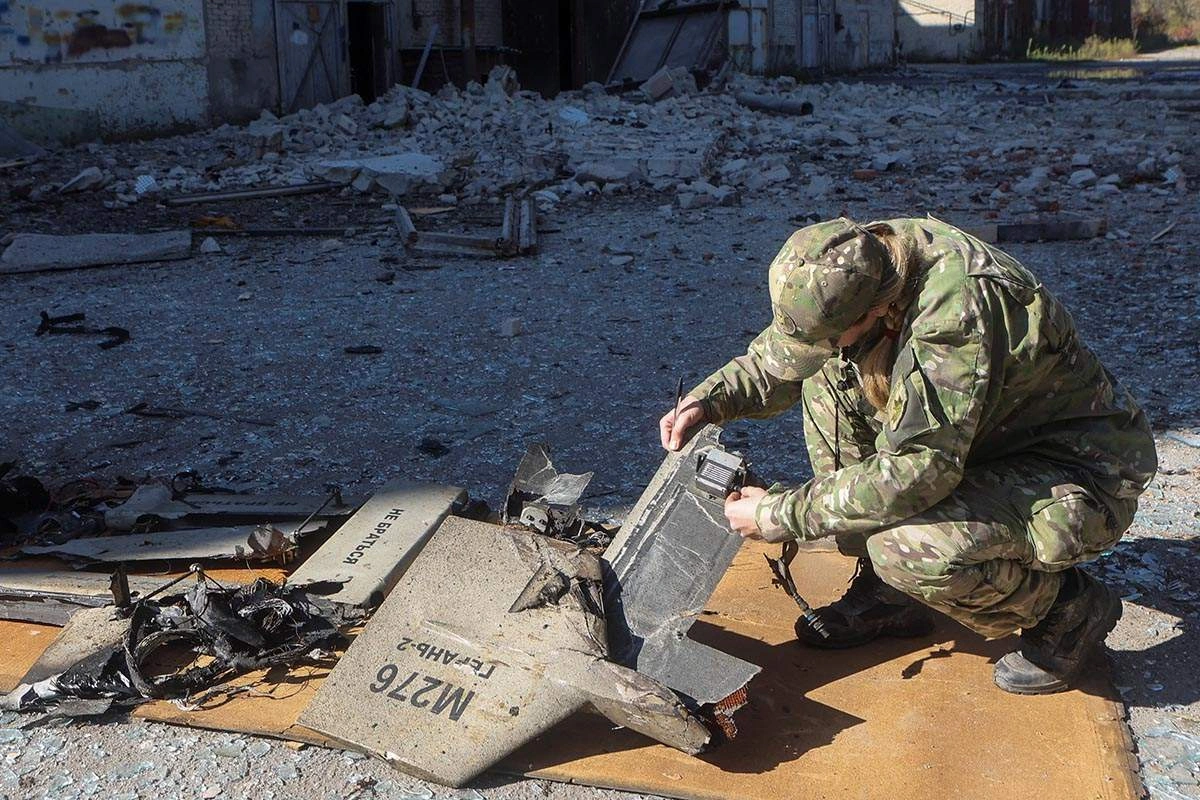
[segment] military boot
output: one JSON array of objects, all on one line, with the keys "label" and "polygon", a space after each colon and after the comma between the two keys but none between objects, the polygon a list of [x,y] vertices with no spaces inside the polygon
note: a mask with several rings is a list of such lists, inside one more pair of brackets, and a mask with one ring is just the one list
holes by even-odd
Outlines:
[{"label": "military boot", "polygon": [[1113,591],[1077,567],[1064,572],[1064,582],[1057,598],[1044,619],[1031,629],[1022,631],[1020,649],[1004,656],[994,666],[994,681],[1003,690],[1019,694],[1046,694],[1064,690],[1080,672],[1090,656],[1098,650],[1108,633],[1114,628],[1122,613],[1120,600]]},{"label": "military boot", "polygon": [[824,648],[848,648],[866,643],[880,636],[909,637],[923,636],[931,632],[934,625],[933,613],[918,601],[883,582],[876,574],[869,559],[861,557],[847,592],[839,599],[830,605],[814,610],[830,637],[825,638],[802,617],[796,623],[796,633],[799,640],[807,645]]}]

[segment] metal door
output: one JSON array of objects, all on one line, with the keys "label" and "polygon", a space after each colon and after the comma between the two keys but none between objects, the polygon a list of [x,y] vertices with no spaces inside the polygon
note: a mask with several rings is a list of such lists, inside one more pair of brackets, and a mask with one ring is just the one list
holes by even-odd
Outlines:
[{"label": "metal door", "polygon": [[299,109],[338,99],[349,92],[344,0],[277,0],[276,7],[277,46],[281,107],[283,113],[291,113]]}]

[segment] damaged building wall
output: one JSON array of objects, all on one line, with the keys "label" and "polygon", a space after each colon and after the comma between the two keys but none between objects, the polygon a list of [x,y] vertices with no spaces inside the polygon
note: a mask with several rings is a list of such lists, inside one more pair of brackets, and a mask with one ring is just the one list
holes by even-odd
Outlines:
[{"label": "damaged building wall", "polygon": [[205,67],[204,10],[202,0],[154,0],[145,4],[92,3],[88,0],[11,0],[0,4],[0,112],[18,132],[39,140],[88,138],[102,133],[165,129],[200,124],[207,120],[208,80]]},{"label": "damaged building wall", "polygon": [[0,115],[21,134],[35,140],[72,142],[94,138],[161,133],[219,122],[242,122],[278,105],[279,87],[276,61],[274,0],[156,0],[146,3],[92,3],[87,0],[11,0],[0,3]]},{"label": "damaged building wall", "polygon": [[745,0],[728,11],[728,49],[730,60],[738,70],[755,74],[798,74],[833,71],[845,72],[893,65],[896,57],[896,9],[894,0]]},{"label": "damaged building wall", "polygon": [[[405,83],[411,83],[411,77],[415,74],[426,44],[432,40],[433,49],[423,72],[422,88],[435,89],[447,81],[462,85],[471,80],[482,82],[489,69],[503,61],[503,13],[501,0],[406,0],[397,5],[402,72]],[[473,50],[474,66],[463,55]],[[473,29],[467,30],[466,20],[472,20]]]},{"label": "damaged building wall", "polygon": [[850,71],[893,65],[895,57],[895,31],[896,21],[894,0],[857,0],[853,2],[838,0],[835,4],[832,51],[831,57],[833,70]]},{"label": "damaged building wall", "polygon": [[909,62],[957,61],[975,58],[981,55],[980,9],[984,0],[937,0],[933,3],[916,0],[898,0],[896,12],[896,32],[900,57]]},{"label": "damaged building wall", "polygon": [[209,112],[212,119],[231,122],[247,120],[257,116],[263,108],[276,108],[280,102],[275,43],[275,18],[272,0],[208,0],[205,4],[206,17],[207,65]]},{"label": "damaged building wall", "polygon": [[516,69],[522,86],[549,96],[563,90],[578,88],[588,82],[606,82],[637,11],[638,0],[616,0],[604,3],[589,3],[584,0],[502,0],[505,61]]},{"label": "damaged building wall", "polygon": [[1024,8],[1033,17],[1031,22],[1036,38],[1046,42],[1059,42],[1078,41],[1093,35],[1109,38],[1116,37],[1131,37],[1131,0],[1034,0]]}]

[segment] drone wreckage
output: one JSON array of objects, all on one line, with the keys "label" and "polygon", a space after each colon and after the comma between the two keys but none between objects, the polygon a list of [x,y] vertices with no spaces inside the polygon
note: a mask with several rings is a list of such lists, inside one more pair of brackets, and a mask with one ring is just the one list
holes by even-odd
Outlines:
[{"label": "drone wreckage", "polygon": [[[38,555],[53,553],[83,564],[122,562],[111,578],[110,597],[100,597],[98,574],[82,581],[33,568],[0,570],[0,616],[68,624],[0,708],[73,716],[91,715],[156,699],[172,699],[183,708],[195,707],[208,698],[238,691],[227,681],[256,669],[314,663],[333,666],[298,723],[330,739],[378,756],[414,776],[458,787],[537,735],[588,706],[617,723],[692,755],[737,734],[733,713],[747,702],[746,685],[760,668],[686,636],[742,543],[723,522],[723,498],[747,478],[744,460],[720,447],[719,428],[708,426],[679,451],[668,455],[607,549],[611,531],[581,518],[579,501],[591,476],[557,473],[543,446],[530,446],[510,486],[499,525],[459,488],[392,482],[361,504],[346,501],[335,490],[316,511],[311,502],[142,487],[105,513],[108,527],[175,529],[131,534],[148,558],[212,557],[202,537],[190,537],[192,550],[179,544],[189,524],[220,524],[225,540],[242,537],[237,559],[288,559],[315,529],[346,520],[279,585],[261,578],[246,586],[226,587],[198,566],[163,586],[125,572],[129,541],[109,560],[102,546],[75,539],[27,549]],[[270,525],[234,526],[233,522],[275,519]]]}]

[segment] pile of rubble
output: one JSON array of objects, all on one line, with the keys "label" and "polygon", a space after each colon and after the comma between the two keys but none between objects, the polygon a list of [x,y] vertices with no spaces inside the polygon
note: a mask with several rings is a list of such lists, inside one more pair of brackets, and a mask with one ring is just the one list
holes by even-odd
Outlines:
[{"label": "pile of rubble", "polygon": [[[1121,137],[1119,118],[1108,141],[1097,139],[1084,104],[1063,105],[1062,128],[1047,147],[1044,109],[1030,103],[1031,87],[997,85],[992,97],[968,83],[933,88],[861,83],[799,84],[791,77],[766,79],[735,75],[699,91],[685,71],[664,72],[633,93],[611,94],[597,83],[550,99],[519,89],[512,69],[497,66],[484,86],[473,82],[463,92],[448,84],[435,95],[399,85],[368,106],[356,95],[279,118],[267,111],[244,128],[224,125],[216,130],[146,145],[137,164],[122,164],[101,145],[87,145],[99,162],[55,191],[112,190],[116,206],[160,193],[201,192],[333,182],[389,200],[418,191],[447,204],[482,202],[514,192],[532,193],[543,207],[580,197],[642,189],[674,193],[679,208],[735,203],[743,192],[800,193],[814,200],[872,182],[884,187],[897,178],[920,178],[909,200],[930,207],[967,205],[1022,213],[1092,206],[1127,190],[1175,195],[1189,190],[1183,153],[1147,139]],[[1149,98],[1144,112],[1167,126],[1185,124],[1171,118],[1169,103]],[[1049,90],[1065,98],[1079,92],[1119,101],[1116,90],[1067,86]],[[207,161],[178,164],[179,153],[211,153]],[[998,103],[1007,124],[998,128]]]}]

